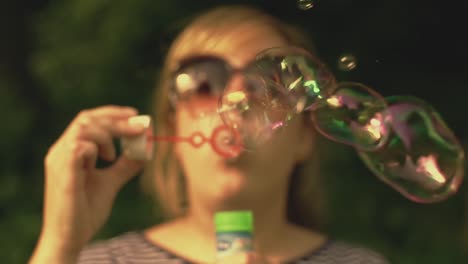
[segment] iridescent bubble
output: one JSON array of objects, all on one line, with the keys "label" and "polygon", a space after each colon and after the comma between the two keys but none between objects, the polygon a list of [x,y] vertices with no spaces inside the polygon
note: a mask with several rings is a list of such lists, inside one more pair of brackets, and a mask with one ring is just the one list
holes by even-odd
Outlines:
[{"label": "iridescent bubble", "polygon": [[[289,108],[285,100],[286,96],[274,94],[271,86],[269,91],[263,81],[256,80],[255,85],[244,85],[242,89],[227,87],[219,102],[218,112],[226,125],[236,130],[245,146],[246,150],[251,150],[255,146],[263,143],[269,140],[272,134],[278,129],[284,126],[290,112]],[[247,76],[246,80],[254,79]],[[274,92],[279,94],[279,91]]]},{"label": "iridescent bubble", "polygon": [[348,82],[337,83],[335,91],[332,95],[322,100],[311,109],[311,116],[313,123],[319,132],[329,139],[342,143],[350,145],[358,149],[370,151],[380,148],[387,141],[389,133],[388,125],[385,121],[385,117],[382,113],[386,107],[386,103],[382,96],[370,88],[360,83]]},{"label": "iridescent bubble", "polygon": [[268,49],[258,54],[256,61],[257,65],[256,74],[262,76],[265,89],[274,96],[279,95],[286,96],[285,102],[289,107],[293,115],[307,110],[322,99],[330,96],[335,88],[335,80],[333,74],[328,70],[326,66],[304,49],[289,46],[287,47],[280,47]]},{"label": "iridescent bubble", "polygon": [[350,71],[356,68],[357,66],[357,60],[355,56],[351,55],[347,54],[349,55],[344,55],[339,58],[338,63],[338,68],[343,71]]},{"label": "iridescent bubble", "polygon": [[297,0],[297,4],[298,8],[305,11],[306,10],[308,10],[314,7],[315,6],[314,2],[316,1],[310,0]]},{"label": "iridescent bubble", "polygon": [[268,140],[274,132],[283,127],[295,116],[311,108],[320,100],[332,94],[335,82],[332,74],[317,60],[305,50],[293,47],[280,47],[265,50],[257,56],[255,66],[244,73],[245,84],[242,88],[236,87],[227,87],[220,99],[218,110],[225,124],[239,130],[245,142],[255,142],[259,144]]},{"label": "iridescent bubble", "polygon": [[387,98],[389,106],[383,113],[386,117],[386,121],[390,124],[392,131],[386,144],[376,151],[370,152],[358,151],[359,155],[368,167],[383,181],[388,184],[410,200],[423,203],[435,202],[443,200],[457,192],[463,179],[464,157],[464,152],[456,137],[440,116],[435,109],[420,99],[406,96],[395,96]]}]

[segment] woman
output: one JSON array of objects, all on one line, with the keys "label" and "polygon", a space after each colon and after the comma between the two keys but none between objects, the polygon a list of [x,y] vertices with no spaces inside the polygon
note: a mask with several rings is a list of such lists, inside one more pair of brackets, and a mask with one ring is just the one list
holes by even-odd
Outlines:
[{"label": "woman", "polygon": [[[291,124],[253,152],[245,152],[233,160],[219,155],[207,143],[197,149],[189,144],[157,143],[155,157],[146,168],[143,185],[149,190],[157,189],[156,195],[168,215],[169,221],[140,232],[130,232],[113,239],[85,247],[99,228],[105,223],[118,190],[143,167],[143,163],[116,156],[112,143],[112,137],[133,136],[144,132],[141,126],[129,126],[127,119],[138,114],[132,107],[105,106],[81,112],[51,148],[46,158],[46,181],[44,221],[39,242],[30,263],[120,263],[212,263],[216,261],[216,242],[213,215],[218,211],[251,210],[255,220],[255,254],[242,256],[243,262],[256,261],[311,263],[386,263],[383,259],[371,251],[332,240],[319,231],[320,192],[314,174],[317,169],[315,158],[320,150],[314,149],[314,133],[309,123],[300,117],[292,120]],[[225,67],[247,70],[258,52],[272,47],[291,45],[311,50],[310,44],[298,30],[258,10],[241,5],[214,9],[198,17],[178,36],[168,53],[156,99],[155,130],[158,135],[190,136],[194,131],[208,135],[223,123],[216,113],[218,98],[223,89],[241,89],[247,84],[240,71],[229,74],[218,69]],[[207,81],[187,91],[174,80],[176,70],[188,69],[204,76]],[[110,168],[94,169],[97,157],[115,162]]]}]

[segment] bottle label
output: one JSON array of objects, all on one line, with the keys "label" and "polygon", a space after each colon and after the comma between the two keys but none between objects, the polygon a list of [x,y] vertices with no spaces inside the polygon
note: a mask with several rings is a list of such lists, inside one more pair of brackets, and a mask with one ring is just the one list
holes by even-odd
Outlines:
[{"label": "bottle label", "polygon": [[249,232],[220,232],[216,234],[217,240],[217,253],[218,257],[222,257],[231,255],[235,255],[241,253],[245,253],[253,251],[253,243],[252,234]]}]

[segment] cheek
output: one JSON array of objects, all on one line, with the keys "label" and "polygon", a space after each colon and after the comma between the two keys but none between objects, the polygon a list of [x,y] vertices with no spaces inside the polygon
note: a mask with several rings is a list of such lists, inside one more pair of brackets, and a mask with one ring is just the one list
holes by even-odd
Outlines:
[{"label": "cheek", "polygon": [[184,102],[179,102],[178,112],[183,113],[189,113],[193,117],[205,116],[205,115],[218,112],[217,111],[219,99],[210,96],[198,95],[193,95],[190,99]]},{"label": "cheek", "polygon": [[[175,132],[177,136],[186,139],[184,141],[176,143],[175,147],[177,154],[180,158],[190,157],[190,160],[200,160],[207,157],[211,157],[214,153],[210,143],[210,138],[215,128],[223,123],[216,112],[203,112],[195,113],[188,109],[184,108],[177,111],[175,120],[176,128]],[[190,140],[196,141],[195,145],[190,144]],[[194,134],[198,136],[193,137]]]},{"label": "cheek", "polygon": [[288,167],[296,163],[298,154],[305,146],[303,145],[309,143],[302,140],[301,132],[300,130],[305,128],[301,126],[300,122],[292,122],[292,123],[276,133],[273,137],[262,149],[262,155],[266,162],[276,163],[281,164]]},{"label": "cheek", "polygon": [[222,124],[222,122],[217,113],[215,108],[208,107],[206,104],[204,108],[197,105],[191,104],[187,106],[177,111],[175,120],[176,126],[176,135],[182,137],[189,137],[196,133],[202,133],[205,138],[209,138],[216,127]]}]

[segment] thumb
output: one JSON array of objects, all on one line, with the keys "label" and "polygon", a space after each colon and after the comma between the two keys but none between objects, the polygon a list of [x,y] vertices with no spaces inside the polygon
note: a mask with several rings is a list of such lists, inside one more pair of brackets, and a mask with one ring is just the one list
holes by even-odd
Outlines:
[{"label": "thumb", "polygon": [[144,165],[143,161],[130,160],[126,156],[122,155],[117,160],[112,166],[104,170],[104,174],[106,174],[106,176],[102,178],[108,179],[108,186],[117,190],[118,190],[132,178],[137,175],[137,173],[141,171]]}]

